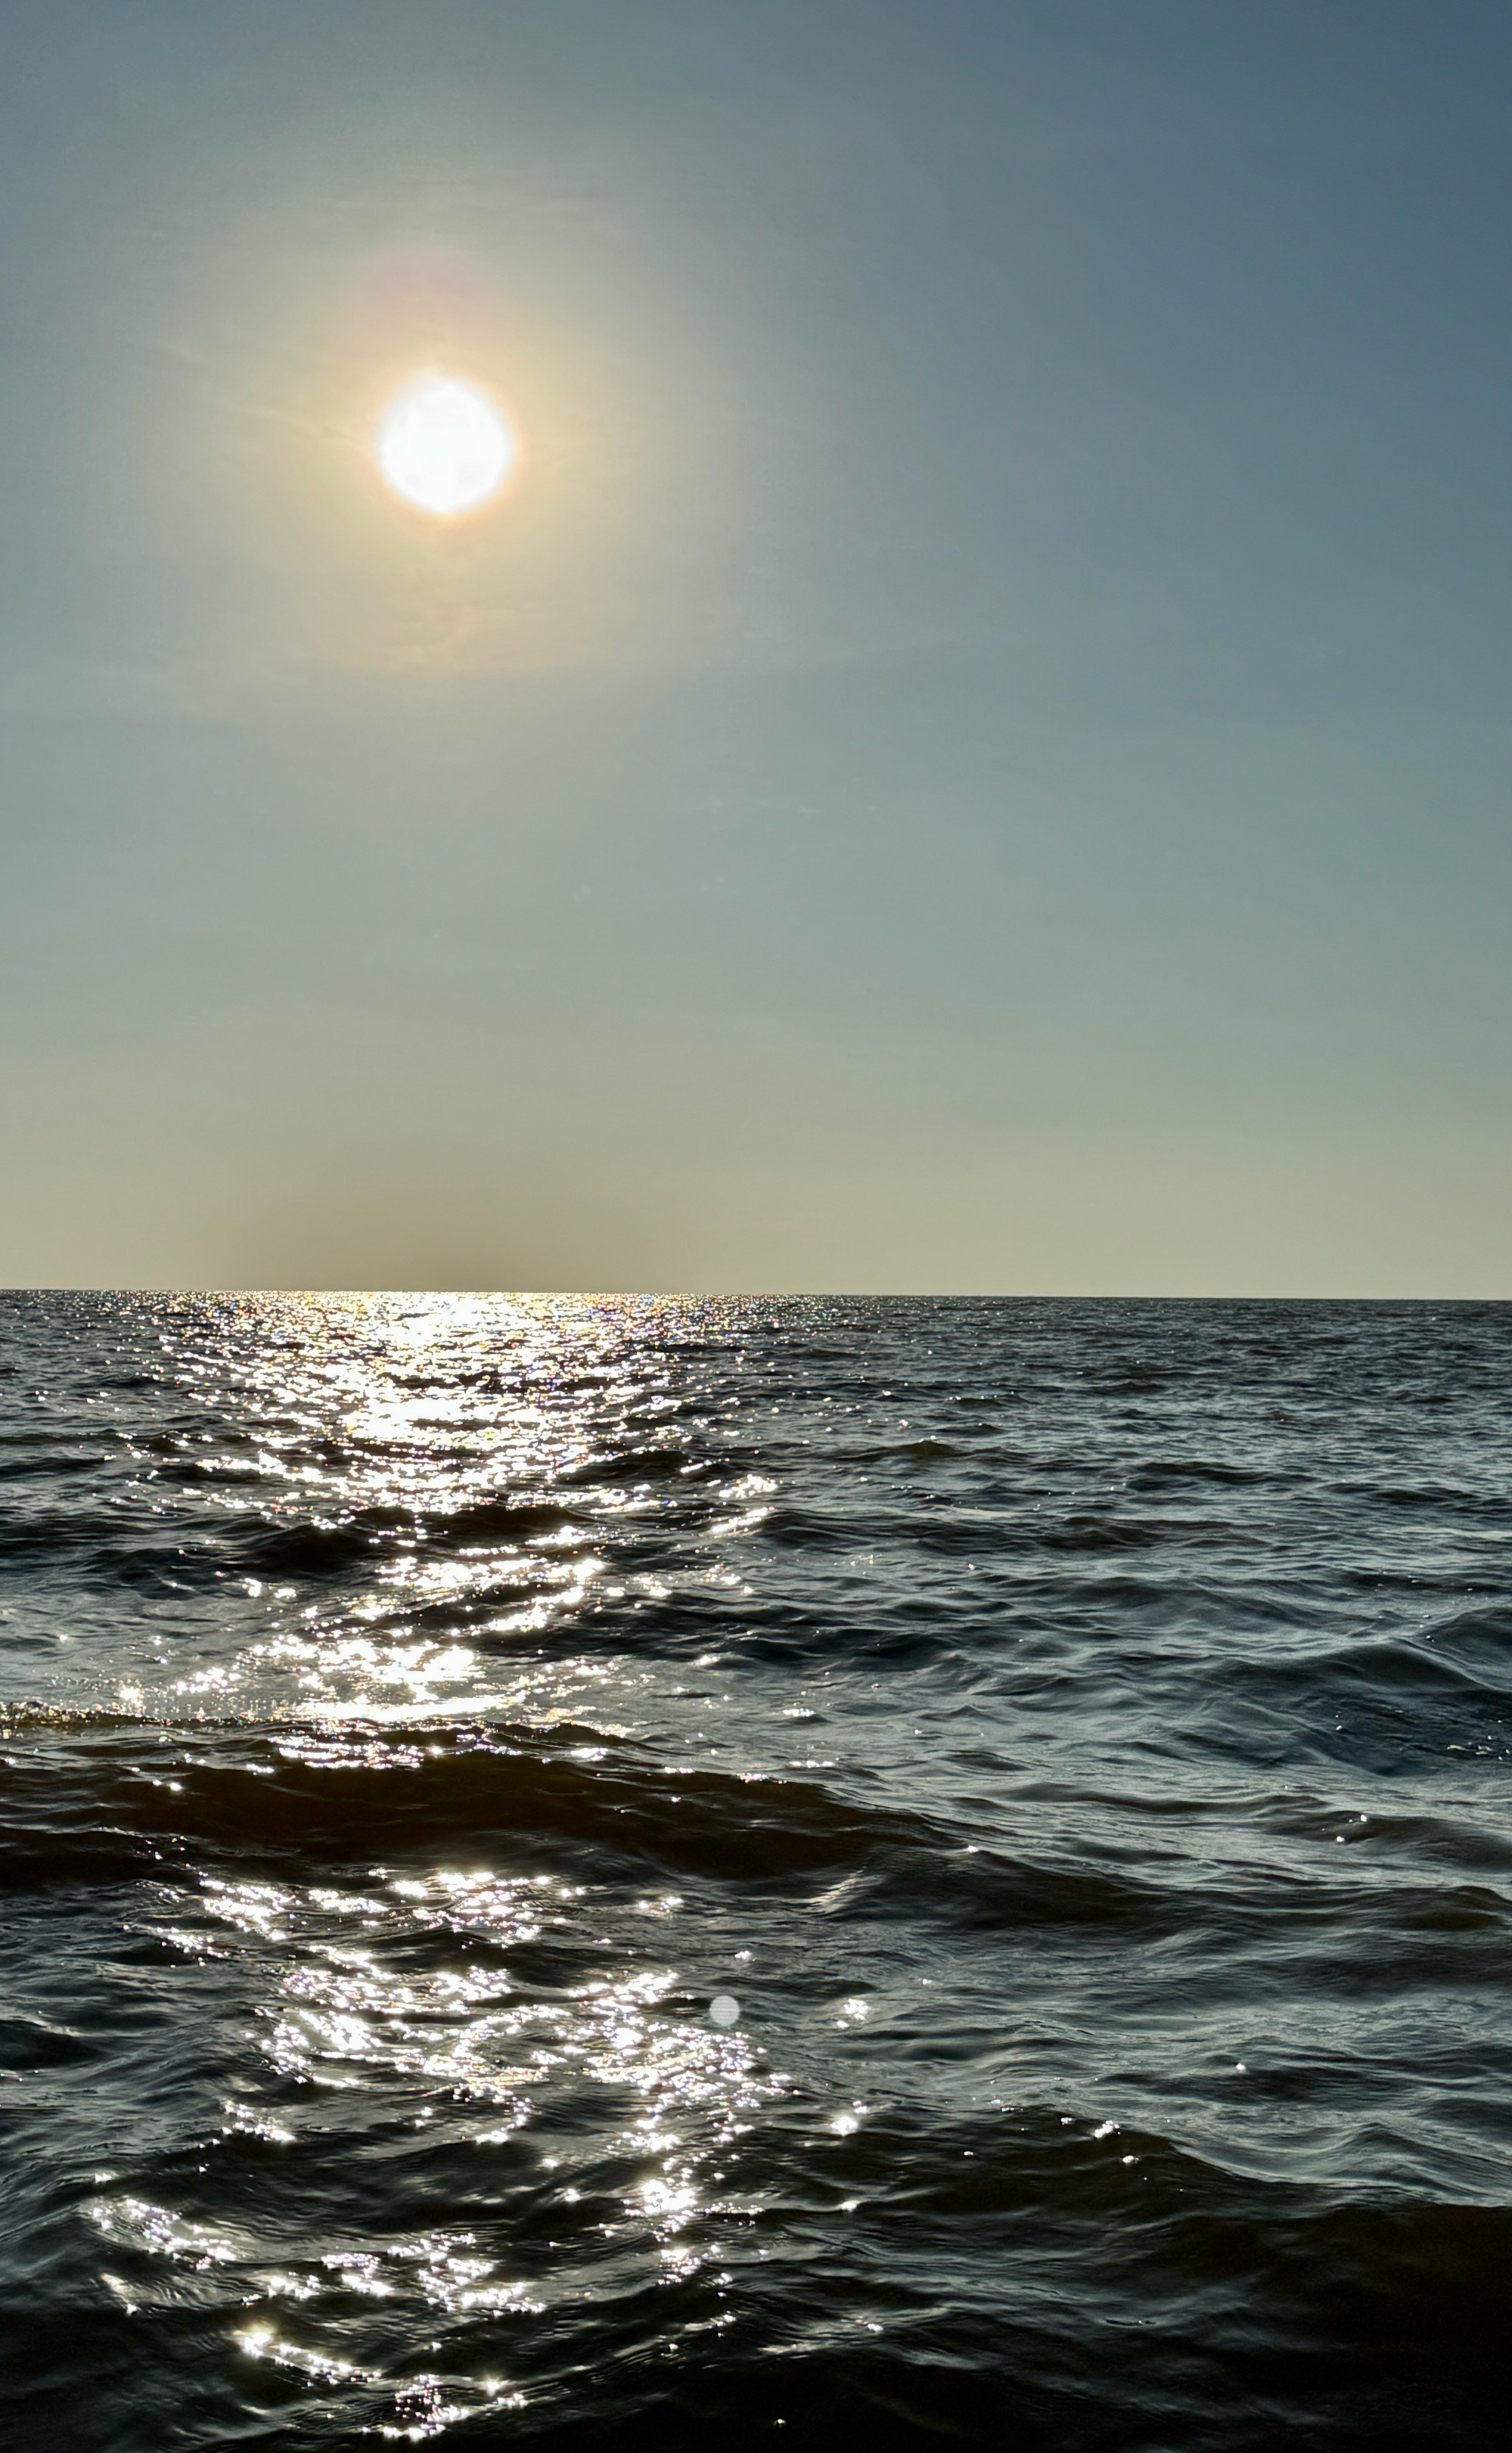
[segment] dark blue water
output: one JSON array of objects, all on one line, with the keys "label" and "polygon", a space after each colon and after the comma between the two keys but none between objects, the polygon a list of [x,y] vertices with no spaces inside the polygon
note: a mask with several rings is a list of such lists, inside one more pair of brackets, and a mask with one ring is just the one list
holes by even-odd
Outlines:
[{"label": "dark blue water", "polygon": [[11,1296],[0,1309],[0,2352],[6,2444],[107,2453],[382,2443],[700,2446],[964,2443],[1062,2448],[1482,2447],[1503,2441],[1512,2268],[1512,1308],[1492,1306],[64,1297]]}]

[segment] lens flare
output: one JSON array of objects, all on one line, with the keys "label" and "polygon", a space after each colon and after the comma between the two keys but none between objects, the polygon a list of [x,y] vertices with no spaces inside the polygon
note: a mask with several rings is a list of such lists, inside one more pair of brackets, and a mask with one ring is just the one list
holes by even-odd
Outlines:
[{"label": "lens flare", "polygon": [[480,388],[452,376],[428,372],[417,377],[389,403],[379,424],[375,446],[376,462],[384,481],[403,502],[433,518],[457,519],[485,506],[499,494],[517,461],[518,442],[499,409]]}]

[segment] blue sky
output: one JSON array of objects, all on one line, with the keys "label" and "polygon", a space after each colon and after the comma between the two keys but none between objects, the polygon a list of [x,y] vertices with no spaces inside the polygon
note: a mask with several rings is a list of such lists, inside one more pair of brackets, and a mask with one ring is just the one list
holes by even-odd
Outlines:
[{"label": "blue sky", "polygon": [[[1492,5],[918,0],[55,0],[0,33],[0,1278],[14,1283],[558,1285],[1209,1292],[1509,1293],[1507,689],[1511,17]],[[423,536],[377,495],[366,446],[379,379],[437,349],[507,386],[529,446],[517,492],[465,535]]]}]

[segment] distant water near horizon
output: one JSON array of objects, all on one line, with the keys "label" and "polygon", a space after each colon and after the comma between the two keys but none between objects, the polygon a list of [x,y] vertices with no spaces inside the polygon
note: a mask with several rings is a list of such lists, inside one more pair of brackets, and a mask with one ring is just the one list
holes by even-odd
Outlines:
[{"label": "distant water near horizon", "polygon": [[1045,2453],[1482,2448],[1505,2438],[1512,2262],[1512,1306],[1495,1305],[70,1294],[0,1297],[0,2442],[29,2453],[157,2453],[209,2446],[319,2453],[388,2442],[625,2447],[985,2444]]}]

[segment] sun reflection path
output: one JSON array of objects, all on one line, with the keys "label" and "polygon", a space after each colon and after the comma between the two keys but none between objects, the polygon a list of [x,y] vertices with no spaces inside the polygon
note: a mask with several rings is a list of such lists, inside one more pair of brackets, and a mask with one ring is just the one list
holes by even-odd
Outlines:
[{"label": "sun reflection path", "polygon": [[[237,1950],[269,1985],[256,2021],[261,2051],[224,2107],[219,2138],[279,2158],[297,2198],[306,2158],[328,2159],[334,2140],[385,2139],[394,2173],[423,2198],[457,2152],[510,2154],[503,2217],[440,2223],[400,2238],[365,2237],[350,2219],[328,2218],[328,2237],[279,2241],[263,2215],[248,2225],[206,2223],[128,2191],[96,2200],[91,2219],[107,2243],[166,2266],[217,2306],[235,2289],[238,2348],[359,2403],[379,2431],[419,2440],[486,2408],[520,2403],[507,2343],[519,2327],[586,2301],[632,2295],[647,2281],[686,2283],[728,2250],[725,2233],[754,2211],[732,2186],[731,2159],[756,2120],[792,2089],[746,2035],[708,2024],[709,2010],[670,1964],[646,1964],[644,1936],[674,1937],[686,1903],[675,1892],[631,1897],[555,1875],[476,1866],[372,1874],[363,1885],[301,1885],[219,1877],[203,1881],[204,1927],[182,1916],[156,1930],[186,1954]],[[396,2376],[394,2354],[437,2340],[448,2363]],[[120,2298],[151,2296],[141,2278],[115,2282]]]},{"label": "sun reflection path", "polygon": [[[523,1824],[513,1850],[487,1815],[448,1864],[392,1784],[509,1722],[505,1754],[540,1767],[541,1738],[567,1719],[587,1741],[551,1757],[591,1783],[610,1738],[651,1698],[663,1714],[678,1692],[617,1633],[638,1607],[737,1603],[772,1487],[700,1376],[679,1355],[729,1334],[730,1309],[567,1299],[322,1297],[197,1301],[163,1333],[169,1399],[158,1429],[132,1428],[130,1505],[148,1555],[169,1563],[148,1608],[151,1648],[121,1685],[125,1708],[171,1725],[249,1726],[285,1819],[256,1867],[198,1840],[152,1930],[163,1944],[221,1979],[249,2015],[218,2039],[214,2133],[170,2179],[156,2164],[99,2193],[90,2211],[124,2304],[189,2301],[223,2312],[243,2355],[304,2382],[340,2422],[418,2441],[529,2391],[530,2342],[608,2303],[642,2310],[647,2284],[707,2293],[700,2315],[677,2302],[682,2333],[729,2324],[730,2271],[763,2208],[746,2184],[748,2138],[795,2092],[712,1967],[685,1899],[582,1878],[603,1856],[570,1828]],[[342,1845],[319,1880],[317,1837],[287,1821],[282,1764],[354,1777]],[[708,1714],[730,1701],[718,1649],[688,1663],[687,1738],[703,1753]],[[406,1824],[396,1865],[352,1860],[367,1813]],[[451,1795],[438,1766],[426,1797]]]},{"label": "sun reflection path", "polygon": [[513,1679],[576,1625],[627,1602],[667,1603],[683,1585],[740,1591],[739,1552],[761,1533],[772,1482],[727,1452],[728,1424],[678,1357],[717,1314],[636,1301],[446,1297],[215,1299],[187,1307],[179,1329],[162,1340],[177,1400],[160,1430],[133,1429],[126,1445],[137,1470],[123,1497],[165,1551],[143,1622],[143,1659],[117,1685],[118,1706],[140,1714],[267,1717],[361,1710],[419,1716],[509,1708]]}]

